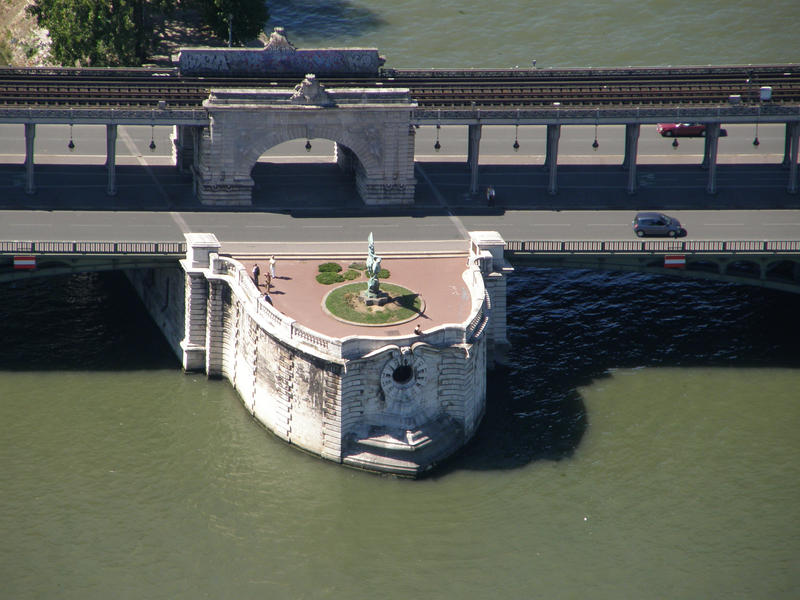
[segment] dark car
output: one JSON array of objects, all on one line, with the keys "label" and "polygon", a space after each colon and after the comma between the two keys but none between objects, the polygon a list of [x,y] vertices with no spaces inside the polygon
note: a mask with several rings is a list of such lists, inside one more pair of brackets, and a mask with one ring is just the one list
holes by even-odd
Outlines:
[{"label": "dark car", "polygon": [[[657,123],[657,132],[663,137],[704,137],[706,134],[706,125],[702,123]],[[727,130],[721,128],[719,135],[722,137],[727,136]]]},{"label": "dark car", "polygon": [[632,222],[633,229],[637,236],[642,237],[646,235],[677,237],[686,234],[678,220],[661,213],[653,212],[642,212],[637,214]]}]

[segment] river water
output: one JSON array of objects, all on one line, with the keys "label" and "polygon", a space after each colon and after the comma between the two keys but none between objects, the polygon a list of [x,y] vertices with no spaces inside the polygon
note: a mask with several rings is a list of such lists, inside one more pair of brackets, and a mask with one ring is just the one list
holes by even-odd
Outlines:
[{"label": "river water", "polygon": [[[509,333],[514,349],[509,367],[492,374],[486,418],[472,445],[429,478],[410,482],[352,471],[301,453],[270,435],[251,420],[228,383],[184,373],[122,278],[114,274],[88,274],[0,285],[0,598],[472,598],[794,598],[800,582],[800,344],[797,295],[729,284],[667,279],[651,275],[519,268],[509,284]],[[512,66],[532,55],[547,66],[797,61],[797,3],[752,1],[565,3],[507,1],[488,8],[477,2],[315,2],[271,2],[274,25],[284,25],[297,45],[378,45],[394,66]]]}]

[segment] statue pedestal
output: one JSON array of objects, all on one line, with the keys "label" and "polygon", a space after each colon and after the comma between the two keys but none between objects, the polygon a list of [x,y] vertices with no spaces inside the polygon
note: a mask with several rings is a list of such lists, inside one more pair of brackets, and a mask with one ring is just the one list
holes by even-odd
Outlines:
[{"label": "statue pedestal", "polygon": [[388,293],[380,291],[375,294],[368,291],[364,291],[359,294],[359,296],[366,306],[382,306],[389,302],[391,299]]}]

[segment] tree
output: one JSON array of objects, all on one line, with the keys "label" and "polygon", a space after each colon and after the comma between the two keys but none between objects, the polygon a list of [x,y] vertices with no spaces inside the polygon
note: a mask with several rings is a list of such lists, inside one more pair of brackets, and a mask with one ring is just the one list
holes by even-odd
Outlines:
[{"label": "tree", "polygon": [[35,0],[26,10],[35,17],[39,26],[47,29],[52,42],[51,53],[58,63],[69,66],[79,64],[87,66],[139,66],[145,61],[153,43],[153,22],[172,11],[173,2],[165,0]]},{"label": "tree", "polygon": [[257,37],[264,29],[265,25],[269,18],[269,11],[264,0],[196,0],[207,23],[218,37],[224,40],[229,40],[229,29],[232,16],[232,41],[234,45],[240,45]]}]

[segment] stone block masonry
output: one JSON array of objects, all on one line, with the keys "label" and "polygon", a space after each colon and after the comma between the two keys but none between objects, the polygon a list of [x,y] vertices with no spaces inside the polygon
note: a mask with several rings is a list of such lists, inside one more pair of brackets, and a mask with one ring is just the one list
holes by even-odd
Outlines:
[{"label": "stone block masonry", "polygon": [[278,437],[322,458],[359,468],[411,477],[419,476],[458,450],[474,435],[485,411],[487,366],[493,349],[505,343],[505,332],[493,326],[493,319],[506,323],[500,313],[504,263],[495,263],[494,246],[503,242],[491,231],[473,235],[467,269],[462,276],[472,301],[466,320],[433,327],[421,335],[396,336],[352,335],[337,339],[312,330],[280,312],[262,298],[242,263],[216,254],[220,244],[208,234],[187,234],[188,255],[179,268],[134,272],[127,274],[187,371],[204,370],[209,377],[226,377],[237,391],[246,410]]}]

